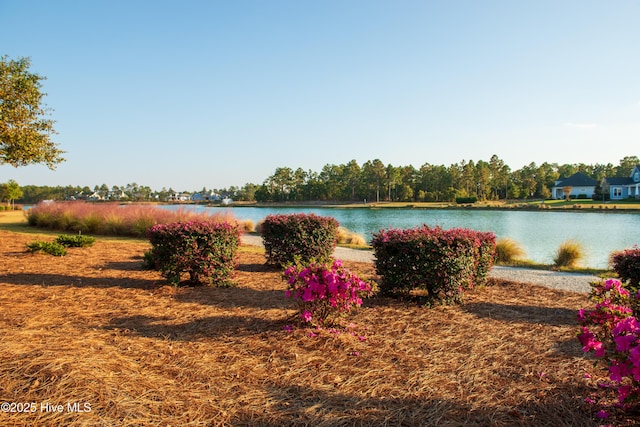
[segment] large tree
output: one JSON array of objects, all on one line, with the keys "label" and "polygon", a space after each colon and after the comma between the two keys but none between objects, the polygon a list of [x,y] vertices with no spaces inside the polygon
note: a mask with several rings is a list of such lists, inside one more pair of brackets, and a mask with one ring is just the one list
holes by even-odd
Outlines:
[{"label": "large tree", "polygon": [[46,78],[28,70],[31,64],[30,58],[19,58],[14,61],[3,55],[0,59],[0,164],[8,164],[15,167],[33,164],[44,164],[52,170],[57,164],[65,160],[62,156],[63,153],[50,138],[55,132],[53,125],[53,120],[49,119],[50,111],[42,101],[46,94],[41,91],[42,87],[41,81]]}]

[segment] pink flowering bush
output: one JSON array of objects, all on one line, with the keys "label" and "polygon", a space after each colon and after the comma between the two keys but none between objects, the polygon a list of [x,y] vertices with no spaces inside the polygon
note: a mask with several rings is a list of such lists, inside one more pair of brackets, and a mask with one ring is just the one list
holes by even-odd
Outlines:
[{"label": "pink flowering bush", "polygon": [[616,279],[610,279],[593,285],[593,289],[590,297],[592,301],[596,303],[594,308],[590,310],[582,309],[577,313],[581,328],[578,338],[583,347],[583,351],[593,353],[594,357],[601,359],[608,370],[609,378],[617,393],[620,404],[627,405],[637,401],[640,396],[640,323],[637,318],[640,307],[640,291],[631,293],[623,283]]},{"label": "pink flowering bush", "polygon": [[299,307],[300,317],[303,322],[311,326],[328,326],[334,323],[338,316],[348,313],[353,307],[362,306],[362,298],[373,295],[372,284],[363,280],[343,266],[341,260],[334,260],[332,264],[320,264],[312,263],[307,266],[295,265],[288,267],[284,272],[284,277],[287,281],[289,286],[286,293],[287,297],[295,298]]},{"label": "pink flowering bush", "polygon": [[223,286],[232,273],[235,267],[235,257],[240,239],[240,231],[237,224],[205,222],[190,222],[182,223],[178,222],[169,224],[158,224],[149,229],[148,234],[152,249],[145,254],[145,263],[147,267],[160,271],[163,277],[176,286],[180,284],[181,273],[187,273],[191,284],[201,284],[201,279],[206,279],[209,285]]}]

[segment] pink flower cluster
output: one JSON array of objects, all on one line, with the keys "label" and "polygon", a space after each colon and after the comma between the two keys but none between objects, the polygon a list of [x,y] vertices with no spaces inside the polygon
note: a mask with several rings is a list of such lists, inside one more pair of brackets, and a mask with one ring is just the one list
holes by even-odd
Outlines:
[{"label": "pink flower cluster", "polygon": [[285,270],[284,276],[289,286],[285,296],[295,298],[298,302],[301,318],[306,324],[325,325],[330,324],[334,317],[349,312],[352,307],[362,305],[362,297],[370,296],[373,292],[371,283],[364,281],[343,266],[341,260],[334,260],[330,266],[326,264],[311,264],[305,267],[297,266],[291,266]]},{"label": "pink flower cluster", "polygon": [[610,279],[594,285],[591,298],[596,304],[594,309],[590,310],[581,309],[578,313],[578,319],[581,325],[581,332],[577,335],[585,352],[593,352],[595,357],[603,360],[608,368],[609,378],[618,394],[618,399],[621,404],[628,404],[640,398],[640,323],[637,318],[638,308],[640,308],[640,292],[632,295],[619,280]]}]

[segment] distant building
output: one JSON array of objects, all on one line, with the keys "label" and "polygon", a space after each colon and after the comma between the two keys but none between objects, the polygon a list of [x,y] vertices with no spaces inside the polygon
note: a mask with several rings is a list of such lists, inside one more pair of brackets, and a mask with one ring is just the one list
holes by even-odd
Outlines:
[{"label": "distant building", "polygon": [[211,190],[210,191],[203,193],[201,192],[192,194],[191,197],[191,201],[200,202],[204,201],[209,202],[213,202],[218,201],[220,200],[220,196]]},{"label": "distant building", "polygon": [[167,201],[173,201],[171,202],[182,201],[189,201],[191,198],[191,194],[187,193],[183,193],[173,192],[174,193],[169,193],[167,197]]},{"label": "distant building", "polygon": [[640,198],[640,165],[636,165],[629,177],[616,177],[604,178],[599,184],[597,180],[591,178],[580,172],[572,175],[568,178],[561,178],[557,180],[551,190],[553,199],[563,199],[568,195],[564,193],[567,191],[570,198],[592,198],[596,188],[600,183],[604,194],[608,194],[610,200],[620,200],[630,198]]},{"label": "distant building", "polygon": [[591,199],[599,182],[580,172],[578,172],[567,178],[562,178],[562,177],[555,181],[554,185],[551,190],[552,198],[555,199],[563,199],[567,197],[566,190],[568,193],[568,198],[574,198]]},{"label": "distant building", "polygon": [[621,177],[605,178],[602,185],[604,191],[608,192],[610,200],[618,200],[630,198],[640,198],[640,165],[636,165],[629,177]]}]

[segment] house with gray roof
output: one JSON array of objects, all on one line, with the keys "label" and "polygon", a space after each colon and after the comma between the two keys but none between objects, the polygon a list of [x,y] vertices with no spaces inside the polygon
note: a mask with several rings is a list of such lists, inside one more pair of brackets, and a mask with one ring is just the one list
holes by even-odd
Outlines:
[{"label": "house with gray roof", "polygon": [[621,177],[605,178],[603,181],[603,190],[609,194],[610,200],[620,200],[630,198],[640,198],[640,165],[636,165],[631,173],[629,177]]},{"label": "house with gray roof", "polygon": [[578,172],[565,179],[562,177],[555,181],[554,185],[551,190],[552,198],[555,199],[563,199],[567,197],[566,190],[568,193],[569,198],[592,199],[596,186],[598,185],[598,181],[589,177],[583,173]]},{"label": "house with gray roof", "polygon": [[[555,181],[554,185],[551,190],[553,199],[563,199],[567,196],[566,191],[569,197],[582,199],[587,198],[592,198],[596,188],[599,184],[597,180],[593,179],[582,173],[579,172],[567,178],[562,177]],[[636,165],[629,177],[616,177],[604,178],[600,183],[604,193],[611,200],[621,200],[629,198],[633,198],[640,199],[640,165]]]}]

